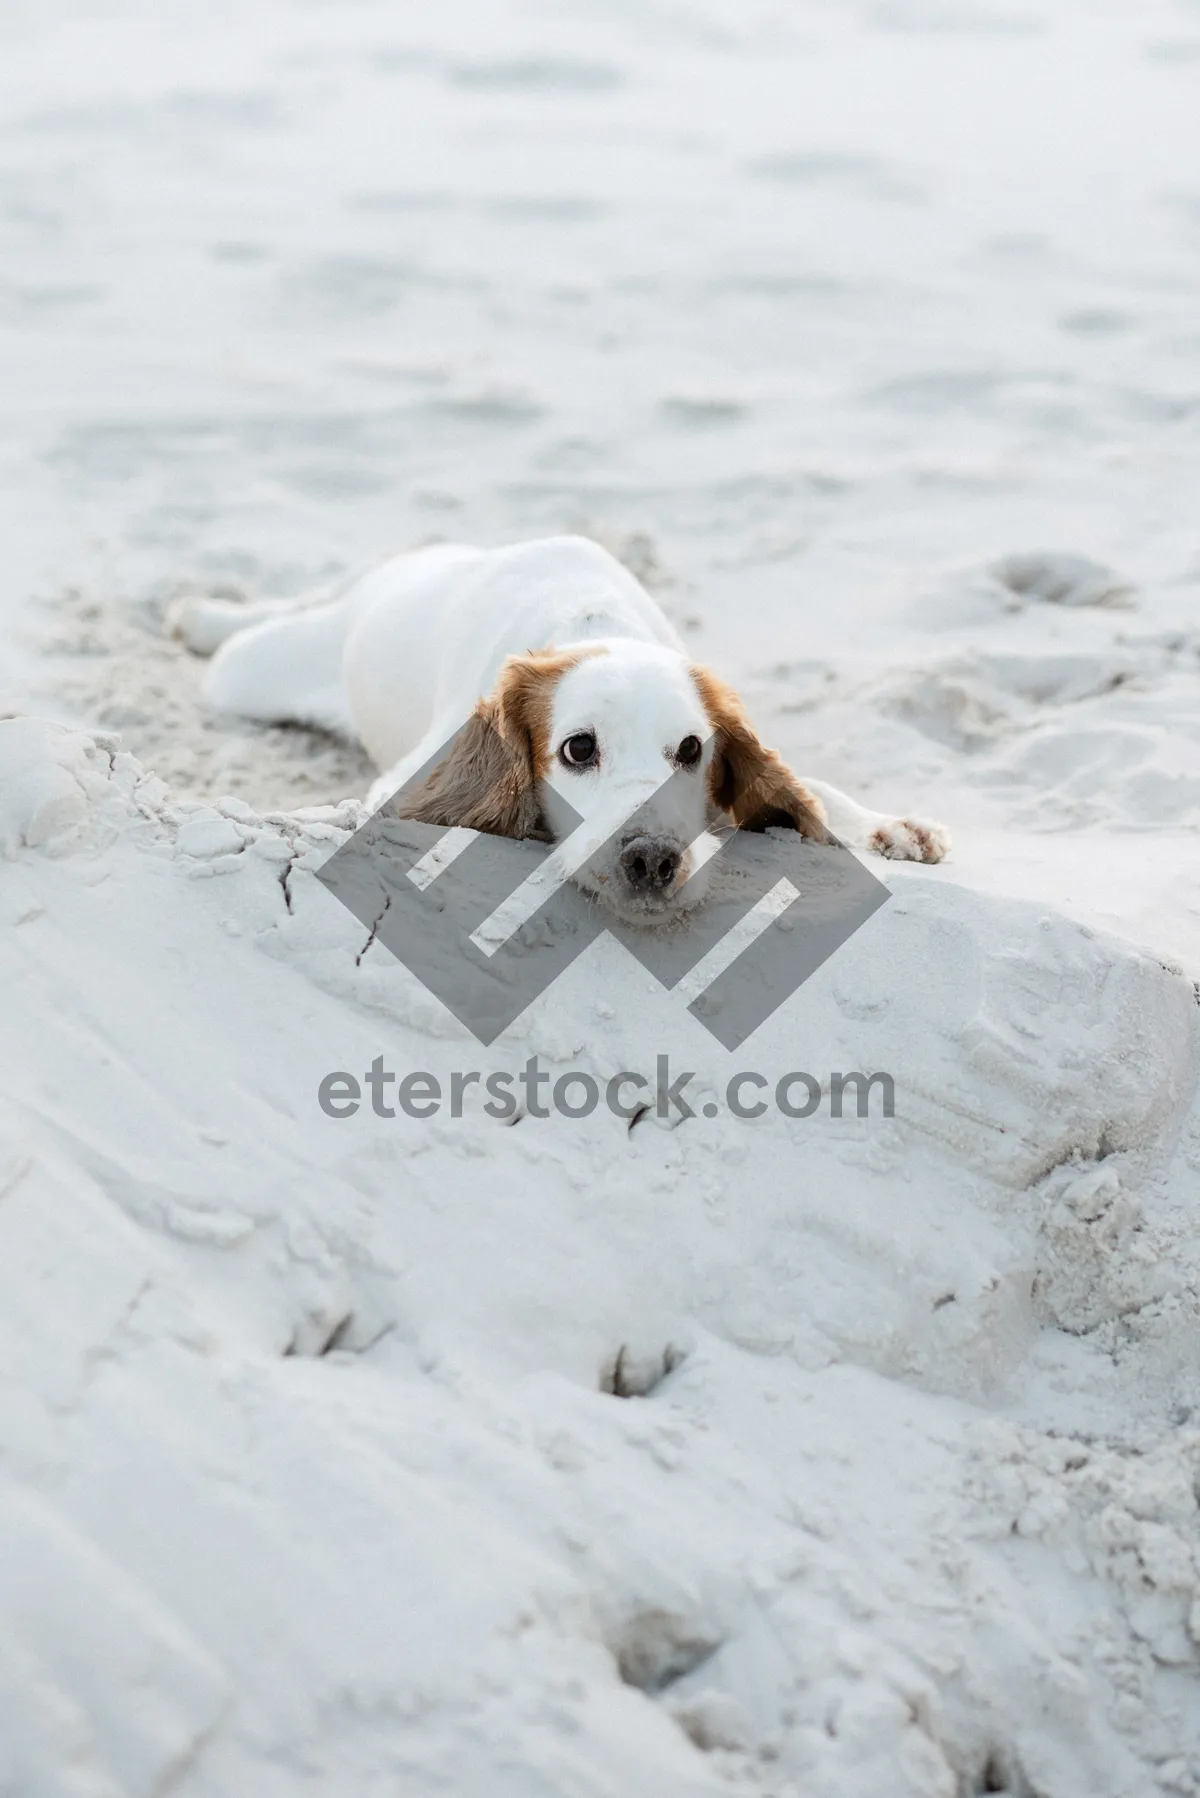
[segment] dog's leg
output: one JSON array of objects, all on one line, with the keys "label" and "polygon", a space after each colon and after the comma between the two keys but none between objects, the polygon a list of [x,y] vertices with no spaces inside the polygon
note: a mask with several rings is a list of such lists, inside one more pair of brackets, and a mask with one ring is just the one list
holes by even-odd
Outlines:
[{"label": "dog's leg", "polygon": [[830,832],[850,848],[872,851],[890,859],[914,860],[930,863],[940,862],[949,851],[951,840],[948,830],[938,823],[910,817],[894,817],[865,808],[835,787],[805,776],[802,783],[824,803]]},{"label": "dog's leg", "polygon": [[[234,631],[220,644],[204,677],[202,690],[207,703],[218,711],[231,712],[263,722],[304,724],[353,738],[355,733],[341,678],[342,651],[349,622],[348,602],[338,598],[326,604],[273,606],[262,621]],[[244,620],[248,608],[234,608]]]}]

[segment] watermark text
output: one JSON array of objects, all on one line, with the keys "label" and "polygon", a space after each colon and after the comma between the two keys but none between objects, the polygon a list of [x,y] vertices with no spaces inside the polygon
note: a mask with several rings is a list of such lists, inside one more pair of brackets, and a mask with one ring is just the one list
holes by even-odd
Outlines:
[{"label": "watermark text", "polygon": [[349,1119],[365,1108],[376,1117],[426,1119],[436,1116],[463,1117],[468,1093],[487,1115],[503,1123],[522,1117],[585,1119],[604,1106],[615,1116],[630,1123],[648,1112],[673,1121],[727,1114],[741,1120],[757,1119],[772,1111],[797,1121],[815,1116],[827,1097],[829,1117],[895,1116],[895,1083],[889,1072],[833,1072],[823,1080],[797,1069],[774,1079],[754,1070],[737,1071],[726,1081],[721,1097],[689,1095],[688,1088],[698,1078],[694,1070],[672,1073],[669,1055],[659,1054],[654,1077],[627,1069],[604,1079],[581,1069],[553,1075],[532,1055],[518,1072],[452,1071],[440,1078],[429,1071],[413,1071],[400,1075],[386,1067],[381,1054],[361,1076],[341,1070],[328,1073],[317,1087],[319,1108],[331,1119]]}]

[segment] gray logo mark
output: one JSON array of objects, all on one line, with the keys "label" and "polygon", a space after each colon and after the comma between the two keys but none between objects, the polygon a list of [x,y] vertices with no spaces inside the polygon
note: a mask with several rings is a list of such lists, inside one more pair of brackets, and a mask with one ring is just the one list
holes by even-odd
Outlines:
[{"label": "gray logo mark", "polygon": [[603,843],[572,852],[573,842],[587,843],[582,819],[548,786],[540,797],[557,842],[550,873],[548,846],[413,821],[402,812],[458,742],[459,732],[337,850],[317,873],[324,886],[487,1047],[604,931],[608,931],[729,1050],[737,1048],[891,896],[888,889],[841,844],[818,845],[791,830],[732,830],[720,839],[708,898],[658,928],[640,929],[611,916],[566,877],[600,864],[614,837],[632,832],[672,783],[690,778],[680,769]]}]

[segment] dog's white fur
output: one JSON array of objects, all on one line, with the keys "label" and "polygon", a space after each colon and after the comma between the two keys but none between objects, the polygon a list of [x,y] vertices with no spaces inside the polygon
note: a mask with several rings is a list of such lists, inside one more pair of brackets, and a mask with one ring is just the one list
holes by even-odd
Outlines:
[{"label": "dog's white fur", "polygon": [[[786,822],[820,838],[824,823],[842,842],[897,858],[940,861],[949,844],[941,826],[870,812],[824,782],[797,779],[756,739],[732,691],[692,662],[680,638],[650,596],[618,561],[591,540],[564,536],[492,550],[443,545],[394,556],[323,603],[246,606],[191,599],[176,609],[173,626],[201,654],[216,651],[203,687],[211,706],[267,722],[297,722],[356,736],[382,771],[367,797],[374,809],[421,770],[470,718],[515,756],[525,774],[482,798],[482,784],[497,774],[478,740],[411,814],[449,825],[472,822],[508,835],[555,835],[532,789],[559,795],[584,822],[575,836],[597,846],[617,833],[608,862],[576,876],[625,912],[656,915],[702,896],[707,826],[723,815],[725,823]],[[654,848],[675,847],[680,866],[661,891],[634,893],[621,875],[622,823],[656,792],[660,796],[636,827]],[[561,746],[586,734],[596,739],[595,761],[581,768],[565,761]],[[694,766],[682,766],[677,753],[695,737],[704,747]]]}]

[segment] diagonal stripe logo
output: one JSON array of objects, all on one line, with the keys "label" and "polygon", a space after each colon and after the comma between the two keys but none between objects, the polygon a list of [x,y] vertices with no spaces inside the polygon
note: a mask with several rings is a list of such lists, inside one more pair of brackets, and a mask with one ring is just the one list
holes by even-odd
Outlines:
[{"label": "diagonal stripe logo", "polygon": [[738,831],[701,841],[719,861],[707,898],[661,927],[639,928],[610,915],[572,882],[604,862],[616,839],[637,831],[642,815],[660,810],[672,784],[690,777],[680,769],[602,836],[548,786],[539,797],[556,844],[520,841],[406,817],[433,771],[447,761],[462,735],[460,731],[338,849],[318,872],[318,880],[487,1047],[606,930],[729,1050],[737,1048],[890,897],[889,890],[840,843],[817,844],[790,830]]}]

